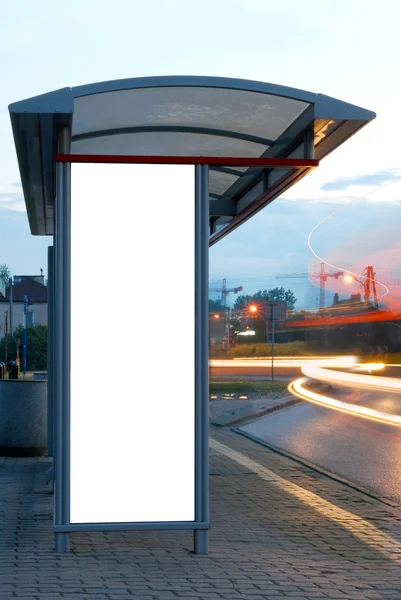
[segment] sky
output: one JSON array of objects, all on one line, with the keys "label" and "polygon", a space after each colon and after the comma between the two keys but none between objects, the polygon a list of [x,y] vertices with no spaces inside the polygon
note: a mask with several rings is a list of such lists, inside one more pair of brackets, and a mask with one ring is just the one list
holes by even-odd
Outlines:
[{"label": "sky", "polygon": [[[306,4],[295,0],[205,0],[200,4],[179,0],[116,0],[112,3],[101,0],[71,0],[62,4],[47,0],[14,0],[3,13],[0,25],[0,55],[2,59],[2,84],[0,88],[0,263],[7,263],[14,275],[46,272],[47,250],[52,238],[31,236],[26,215],[7,107],[10,103],[63,87],[122,78],[159,75],[210,75],[258,80],[326,94],[377,112],[377,118],[321,163],[317,169],[229,236],[210,249],[210,286],[218,288],[224,276],[230,285],[243,285],[246,293],[280,285],[291,288],[299,299],[297,307],[316,307],[318,292],[305,277],[275,279],[277,274],[317,272],[320,262],[307,245],[308,236],[312,228],[341,206],[345,208],[323,223],[311,237],[315,253],[342,269],[362,269],[373,262],[376,269],[394,278],[398,276],[399,249],[397,224],[401,216],[401,172],[398,141],[401,133],[398,85],[401,50],[399,31],[401,4],[398,0],[382,0],[380,7],[371,0],[309,0]],[[328,295],[337,290],[333,282],[327,285]],[[377,190],[380,186],[394,181],[393,185]]]}]

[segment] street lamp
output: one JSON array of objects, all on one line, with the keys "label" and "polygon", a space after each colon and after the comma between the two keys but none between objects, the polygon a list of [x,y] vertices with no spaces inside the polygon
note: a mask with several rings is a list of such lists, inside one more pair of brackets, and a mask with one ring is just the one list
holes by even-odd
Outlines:
[{"label": "street lamp", "polygon": [[[259,311],[259,307],[256,305],[254,304],[252,304],[247,307],[249,313],[254,317],[256,317]],[[253,326],[256,333],[255,325],[255,323],[254,321]]]}]

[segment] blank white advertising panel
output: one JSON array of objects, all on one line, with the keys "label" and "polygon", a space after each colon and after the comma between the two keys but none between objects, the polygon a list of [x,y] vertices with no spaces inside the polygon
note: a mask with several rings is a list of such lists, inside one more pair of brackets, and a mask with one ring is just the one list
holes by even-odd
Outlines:
[{"label": "blank white advertising panel", "polygon": [[194,167],[174,165],[72,164],[71,217],[71,453],[70,493],[71,523],[154,522],[194,521],[194,461],[195,447],[194,424],[194,288],[195,268],[194,245]]}]

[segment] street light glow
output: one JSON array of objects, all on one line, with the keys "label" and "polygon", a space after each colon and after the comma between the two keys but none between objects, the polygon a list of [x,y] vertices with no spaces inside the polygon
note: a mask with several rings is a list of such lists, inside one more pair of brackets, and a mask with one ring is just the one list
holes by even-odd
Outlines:
[{"label": "street light glow", "polygon": [[249,311],[252,313],[256,313],[257,311],[258,310],[256,305],[250,305],[249,307]]}]

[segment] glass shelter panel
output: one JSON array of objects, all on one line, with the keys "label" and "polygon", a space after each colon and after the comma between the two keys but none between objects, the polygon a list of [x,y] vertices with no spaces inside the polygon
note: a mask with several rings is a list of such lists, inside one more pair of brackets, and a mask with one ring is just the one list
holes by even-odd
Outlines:
[{"label": "glass shelter panel", "polygon": [[[194,521],[194,475],[195,453],[194,424],[194,281],[195,277],[194,236],[194,168],[190,166],[72,164],[71,224],[71,462],[70,487],[71,523]],[[149,210],[154,215],[149,228]]]},{"label": "glass shelter panel", "polygon": [[81,154],[92,154],[127,155],[131,154],[150,155],[183,156],[241,156],[253,158],[261,156],[268,148],[268,146],[252,141],[230,137],[219,136],[203,133],[165,132],[156,131],[152,132],[122,133],[110,134],[84,139],[73,140],[71,147],[72,153]]},{"label": "glass shelter panel", "polygon": [[210,87],[179,86],[169,87],[138,88],[93,94],[74,98],[74,109],[73,136],[89,134],[93,132],[130,127],[159,126],[188,126],[206,128],[216,128],[229,132],[236,132],[274,140],[308,107],[309,103],[291,98],[252,91],[226,88]]},{"label": "glass shelter panel", "polygon": [[[221,402],[235,389],[237,396],[249,397],[247,379],[253,379],[252,388],[273,398],[278,388],[302,401],[239,426],[242,433],[337,475],[355,486],[398,505],[401,501],[401,290],[400,240],[401,181],[398,173],[390,170],[380,176],[377,170],[352,177],[352,166],[344,163],[345,177],[327,176],[325,185],[310,176],[210,248],[209,328],[211,419],[218,419]],[[227,413],[236,407],[237,400],[225,400]],[[275,310],[280,306],[287,309],[278,315]],[[223,226],[218,219],[216,229]]]}]

